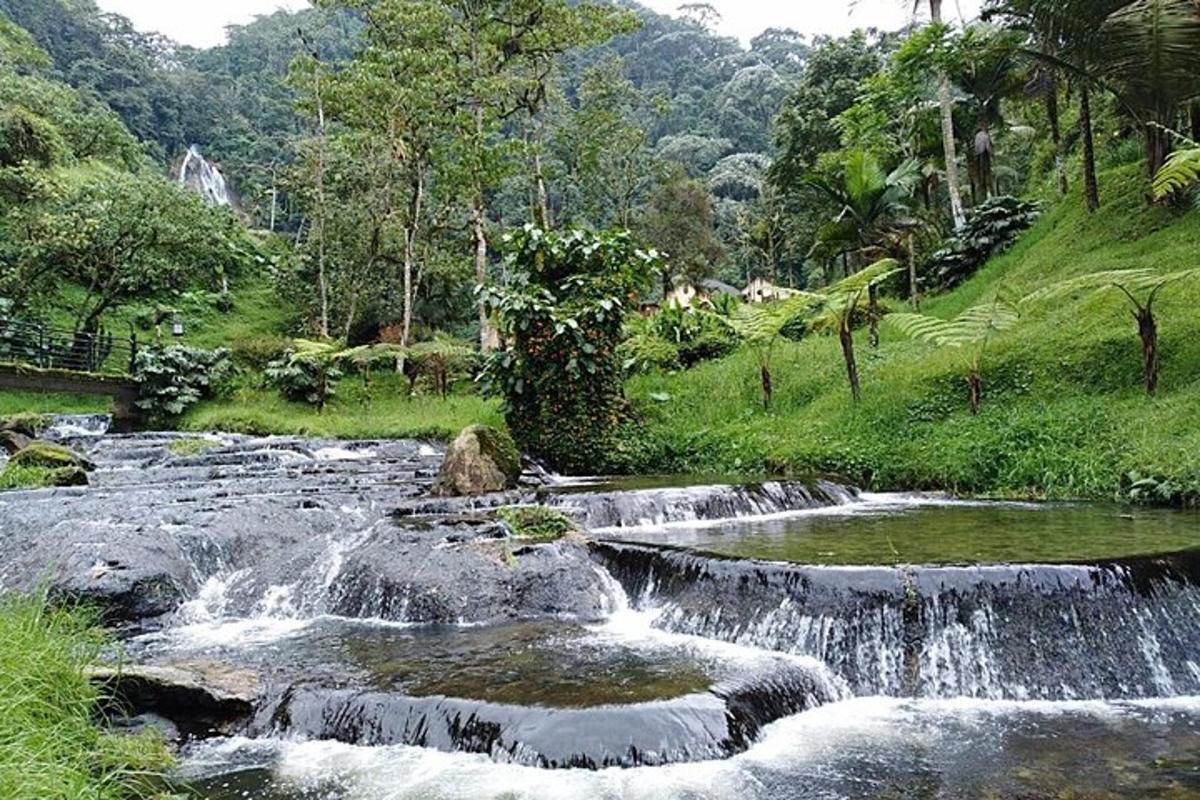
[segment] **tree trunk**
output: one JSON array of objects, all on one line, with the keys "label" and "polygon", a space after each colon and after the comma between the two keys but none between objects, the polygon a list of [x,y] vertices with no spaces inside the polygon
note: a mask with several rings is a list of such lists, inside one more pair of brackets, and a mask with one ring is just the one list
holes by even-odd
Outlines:
[{"label": "tree trunk", "polygon": [[403,269],[403,320],[400,346],[405,347],[409,345],[411,334],[414,298],[413,271],[415,256],[416,241],[419,229],[424,197],[424,173],[420,166],[416,166],[418,171],[413,183],[409,209],[409,219],[405,229],[405,243]]},{"label": "tree trunk", "polygon": [[878,348],[880,343],[879,330],[879,321],[880,319],[878,301],[878,288],[875,284],[871,284],[868,289],[869,304],[868,306],[869,328],[869,343],[872,348]]},{"label": "tree trunk", "polygon": [[1144,381],[1147,394],[1152,397],[1156,395],[1158,383],[1159,368],[1157,324],[1153,313],[1152,306],[1148,305],[1143,308],[1139,308],[1134,314],[1138,327],[1142,346]]},{"label": "tree trunk", "polygon": [[1166,131],[1154,124],[1148,124],[1143,128],[1147,146],[1147,165],[1150,178],[1153,179],[1164,166],[1171,151],[1171,142],[1170,135]]},{"label": "tree trunk", "polygon": [[967,379],[969,391],[969,404],[970,410],[973,415],[978,415],[982,399],[983,387],[983,382],[982,377],[978,371],[972,370]]},{"label": "tree trunk", "polygon": [[326,256],[325,225],[326,207],[325,188],[326,140],[326,127],[320,77],[321,64],[318,62],[315,68],[315,89],[318,121],[318,160],[316,180],[317,207],[314,231],[318,238],[318,284],[319,306],[319,333],[322,338],[329,338],[329,290],[326,272]]},{"label": "tree trunk", "polygon": [[1190,137],[1195,143],[1200,143],[1200,102],[1193,102],[1190,109]]},{"label": "tree trunk", "polygon": [[1095,212],[1099,207],[1098,187],[1091,113],[1090,90],[1086,81],[1082,81],[1080,85],[1080,126],[1083,143],[1083,152],[1086,204],[1089,212]]},{"label": "tree trunk", "polygon": [[908,264],[910,287],[910,301],[914,312],[920,312],[920,307],[919,278],[918,278],[915,259],[915,250],[911,233],[907,238]]},{"label": "tree trunk", "polygon": [[853,334],[847,322],[842,324],[839,335],[847,370],[848,380],[853,400],[857,403],[861,397],[860,382],[854,349]]},{"label": "tree trunk", "polygon": [[772,377],[768,364],[761,364],[761,383],[763,406],[764,410],[769,410],[772,402],[773,390]]},{"label": "tree trunk", "polygon": [[536,224],[544,230],[550,230],[552,223],[549,206],[548,192],[543,170],[540,151],[535,143],[534,154],[534,168],[536,184],[537,216]]},{"label": "tree trunk", "polygon": [[1055,155],[1055,167],[1059,185],[1060,194],[1065,195],[1069,192],[1069,185],[1061,126],[1058,98],[1058,78],[1054,72],[1050,70],[1045,95],[1045,103]]},{"label": "tree trunk", "polygon": [[[487,281],[487,269],[488,247],[485,224],[485,212],[482,197],[478,195],[473,202],[472,211],[472,225],[475,248],[475,275],[477,283],[481,285]],[[479,308],[480,334],[481,349],[485,352],[493,351],[499,348],[499,336],[491,324],[486,308],[481,304]]]},{"label": "tree trunk", "polygon": [[[949,79],[944,70],[939,69],[937,76],[937,89],[941,118],[942,134],[946,176],[955,231],[959,229],[965,224],[965,216],[961,194],[957,163],[956,145],[953,124],[953,106]],[[929,0],[932,21],[939,24],[942,20],[941,11],[942,0]]]}]

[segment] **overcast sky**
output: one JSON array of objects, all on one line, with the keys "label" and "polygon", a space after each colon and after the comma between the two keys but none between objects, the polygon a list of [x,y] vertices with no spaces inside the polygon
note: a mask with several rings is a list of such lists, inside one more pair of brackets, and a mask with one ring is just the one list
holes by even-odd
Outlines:
[{"label": "overcast sky", "polygon": [[[809,0],[709,0],[723,16],[719,29],[721,33],[740,38],[744,43],[768,27],[789,27],[810,34],[824,33],[842,35],[857,27],[899,28],[911,17],[911,4],[902,0]],[[139,29],[160,32],[177,41],[202,48],[223,43],[225,25],[249,22],[256,14],[268,14],[280,8],[297,9],[307,6],[307,0],[203,0],[187,2],[172,0],[97,0],[99,7],[128,16]],[[960,12],[969,19],[977,13],[981,0],[948,0],[945,4],[948,16],[957,17]],[[640,0],[661,13],[674,13],[682,0]]]}]

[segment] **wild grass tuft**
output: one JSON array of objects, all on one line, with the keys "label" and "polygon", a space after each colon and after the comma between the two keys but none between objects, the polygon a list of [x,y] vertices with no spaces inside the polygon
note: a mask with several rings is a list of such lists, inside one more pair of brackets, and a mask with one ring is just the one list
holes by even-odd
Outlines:
[{"label": "wild grass tuft", "polygon": [[104,732],[96,725],[102,696],[86,675],[87,669],[96,664],[108,640],[86,612],[53,608],[44,599],[12,596],[0,599],[0,727],[0,797],[16,800],[131,800],[163,795],[162,771],[170,765],[170,755],[160,735],[128,735]]}]

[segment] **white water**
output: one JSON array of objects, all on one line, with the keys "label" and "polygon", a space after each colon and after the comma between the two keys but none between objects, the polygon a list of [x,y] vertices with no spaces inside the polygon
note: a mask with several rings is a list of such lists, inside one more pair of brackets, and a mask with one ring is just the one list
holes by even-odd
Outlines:
[{"label": "white water", "polygon": [[930,771],[943,776],[943,796],[954,796],[952,781],[988,790],[989,770],[1000,773],[1021,755],[1005,753],[1006,738],[1037,742],[1043,728],[1073,727],[1124,738],[1123,747],[1133,749],[1170,730],[1172,714],[1195,720],[1200,713],[1200,697],[1121,703],[1098,702],[908,701],[885,698],[860,698],[821,707],[771,724],[758,744],[746,752],[723,761],[627,769],[553,771],[494,762],[482,755],[447,753],[409,746],[364,747],[328,742],[230,740],[198,747],[188,757],[187,772],[193,775],[220,774],[232,763],[269,763],[281,787],[313,797],[352,800],[499,800],[752,800],[781,797],[832,800],[881,796],[888,782],[876,783],[883,775]]},{"label": "white water", "polygon": [[225,177],[217,167],[205,159],[198,146],[193,144],[188,150],[179,168],[177,180],[180,186],[188,187],[199,193],[206,203],[215,206],[233,206],[233,199]]}]

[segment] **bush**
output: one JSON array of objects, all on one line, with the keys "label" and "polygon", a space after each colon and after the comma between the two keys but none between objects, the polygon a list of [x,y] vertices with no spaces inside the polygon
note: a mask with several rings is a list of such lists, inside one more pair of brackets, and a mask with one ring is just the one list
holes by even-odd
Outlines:
[{"label": "bush", "polygon": [[617,347],[617,356],[625,372],[630,373],[648,372],[654,370],[675,370],[681,367],[679,347],[655,334],[642,332],[631,335]]},{"label": "bush", "polygon": [[305,402],[322,410],[328,400],[334,396],[336,384],[343,376],[343,371],[319,354],[288,350],[278,359],[268,364],[265,373],[268,382],[280,391],[286,399],[298,402]]},{"label": "bush", "polygon": [[1032,226],[1041,213],[1041,206],[1037,202],[1023,201],[1008,195],[989,199],[972,210],[967,222],[958,234],[947,241],[944,247],[933,254],[924,269],[927,290],[940,291],[955,287],[970,277],[992,256],[1008,248],[1022,232]]},{"label": "bush", "polygon": [[276,336],[260,336],[235,340],[230,348],[233,361],[238,365],[258,371],[265,370],[270,363],[279,359],[291,348],[291,341],[287,338]]},{"label": "bush", "polygon": [[653,318],[651,325],[653,331],[661,338],[677,346],[681,363],[686,369],[704,361],[718,359],[734,351],[740,342],[737,332],[726,318],[718,314],[701,309],[681,309],[675,306],[669,306]]},{"label": "bush", "polygon": [[481,295],[485,306],[497,314],[502,334],[512,349],[492,355],[483,372],[485,389],[503,397],[506,422],[516,441],[525,451],[546,460],[553,468],[576,473],[594,473],[611,469],[625,415],[622,374],[615,350],[621,342],[627,302],[649,286],[662,263],[656,253],[639,250],[628,232],[594,233],[579,230],[559,235],[529,226],[505,237],[506,265],[510,279],[505,286],[487,286]]},{"label": "bush", "polygon": [[165,348],[153,348],[139,351],[135,361],[134,378],[139,385],[139,398],[136,403],[137,407],[147,412],[151,417],[166,418],[178,416],[199,401],[216,395],[224,383],[232,374],[232,367],[227,349],[207,350],[184,346],[170,346]]}]

